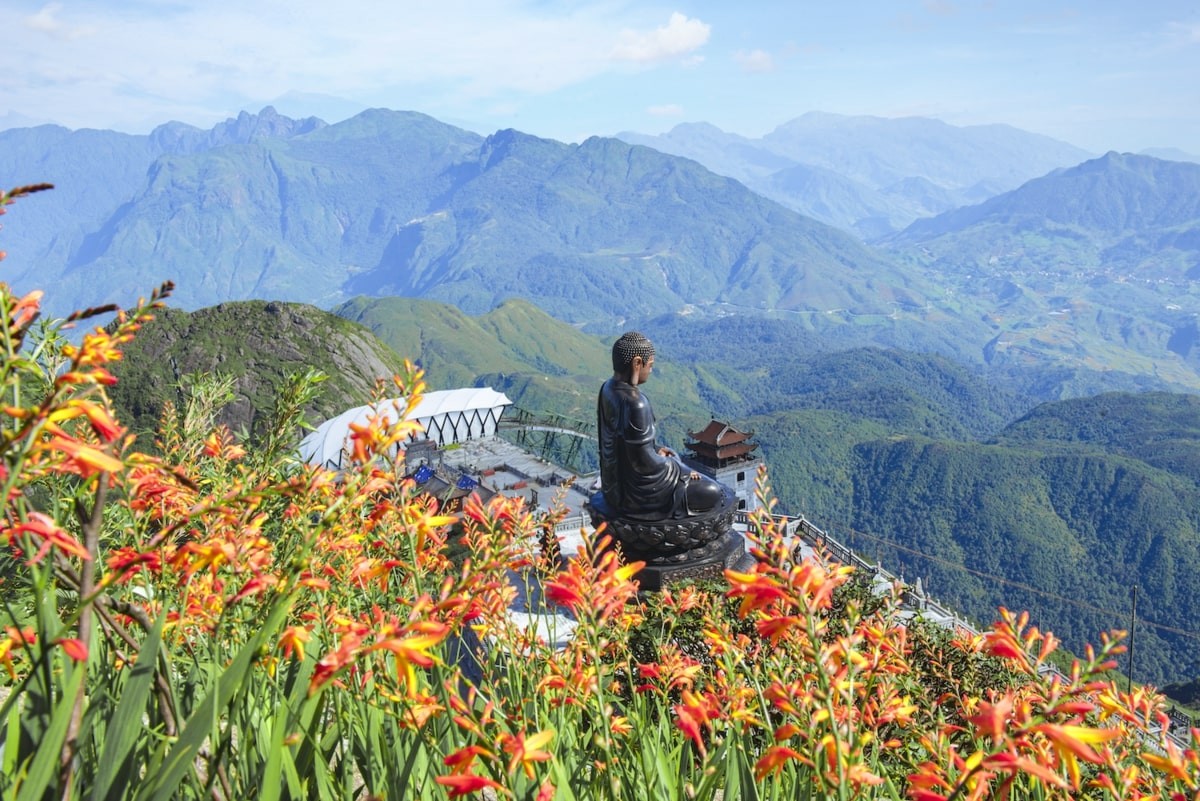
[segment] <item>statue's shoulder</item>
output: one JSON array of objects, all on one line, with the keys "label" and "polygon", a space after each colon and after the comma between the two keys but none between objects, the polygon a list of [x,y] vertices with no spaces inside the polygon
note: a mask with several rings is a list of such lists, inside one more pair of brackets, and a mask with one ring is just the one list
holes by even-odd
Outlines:
[{"label": "statue's shoulder", "polygon": [[644,421],[653,417],[650,405],[644,394],[635,386],[627,382],[611,378],[603,384],[601,391],[602,396],[606,396],[613,407],[619,407],[622,411],[622,418],[640,427]]},{"label": "statue's shoulder", "polygon": [[628,402],[633,399],[640,397],[641,393],[632,385],[627,382],[614,378],[608,378],[602,386],[602,393],[609,395],[617,399]]}]

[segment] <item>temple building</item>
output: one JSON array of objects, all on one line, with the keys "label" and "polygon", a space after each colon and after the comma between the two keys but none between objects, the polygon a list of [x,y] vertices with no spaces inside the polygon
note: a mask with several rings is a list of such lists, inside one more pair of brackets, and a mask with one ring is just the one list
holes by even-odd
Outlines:
[{"label": "temple building", "polygon": [[759,444],[749,441],[754,432],[743,432],[726,423],[714,419],[700,432],[689,432],[689,441],[685,443],[686,452],[682,460],[688,466],[734,489],[737,499],[737,509],[748,512],[757,508],[758,504],[754,491],[757,470],[762,458],[754,452]]}]

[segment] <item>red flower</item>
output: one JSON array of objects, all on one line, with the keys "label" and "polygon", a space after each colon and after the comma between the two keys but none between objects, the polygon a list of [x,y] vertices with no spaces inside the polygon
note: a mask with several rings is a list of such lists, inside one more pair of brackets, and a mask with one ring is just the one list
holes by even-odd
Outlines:
[{"label": "red flower", "polygon": [[31,512],[25,522],[7,529],[8,541],[11,545],[19,534],[27,533],[40,540],[41,544],[31,561],[35,563],[41,560],[48,552],[52,545],[86,560],[90,561],[91,557],[85,548],[74,538],[66,532],[51,518],[41,512]]},{"label": "red flower", "polygon": [[436,782],[448,788],[450,797],[457,797],[477,792],[487,788],[496,789],[501,789],[501,785],[491,779],[471,774],[455,774],[448,776],[440,776],[435,778]]},{"label": "red flower", "polygon": [[71,638],[64,638],[56,641],[71,659],[77,662],[86,662],[88,658],[88,646],[79,639]]}]

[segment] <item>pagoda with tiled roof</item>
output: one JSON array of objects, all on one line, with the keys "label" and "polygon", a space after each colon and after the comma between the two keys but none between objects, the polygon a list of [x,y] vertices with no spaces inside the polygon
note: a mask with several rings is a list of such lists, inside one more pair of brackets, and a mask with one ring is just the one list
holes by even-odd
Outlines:
[{"label": "pagoda with tiled roof", "polygon": [[754,479],[760,459],[754,452],[759,444],[749,441],[755,432],[744,432],[727,423],[713,419],[703,430],[689,433],[689,441],[685,442],[686,453],[683,458],[684,463],[696,470],[707,475],[732,488],[739,499],[738,509],[751,510],[757,505],[753,491]]}]

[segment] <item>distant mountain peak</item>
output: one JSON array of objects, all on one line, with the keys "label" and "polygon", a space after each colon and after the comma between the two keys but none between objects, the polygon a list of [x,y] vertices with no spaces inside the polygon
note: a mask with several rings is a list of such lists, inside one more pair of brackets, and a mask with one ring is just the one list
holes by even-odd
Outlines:
[{"label": "distant mountain peak", "polygon": [[279,114],[273,106],[267,105],[257,115],[242,110],[236,119],[230,119],[212,128],[212,135],[231,143],[242,143],[265,138],[288,138],[310,132],[326,126],[325,122],[313,116],[297,120]]},{"label": "distant mountain peak", "polygon": [[327,127],[327,123],[316,117],[309,117],[297,120],[279,114],[273,106],[267,105],[257,115],[243,110],[234,118],[229,118],[207,131],[178,121],[172,121],[156,127],[150,134],[150,141],[167,153],[192,153],[232,144],[243,144],[264,139],[291,138]]}]

